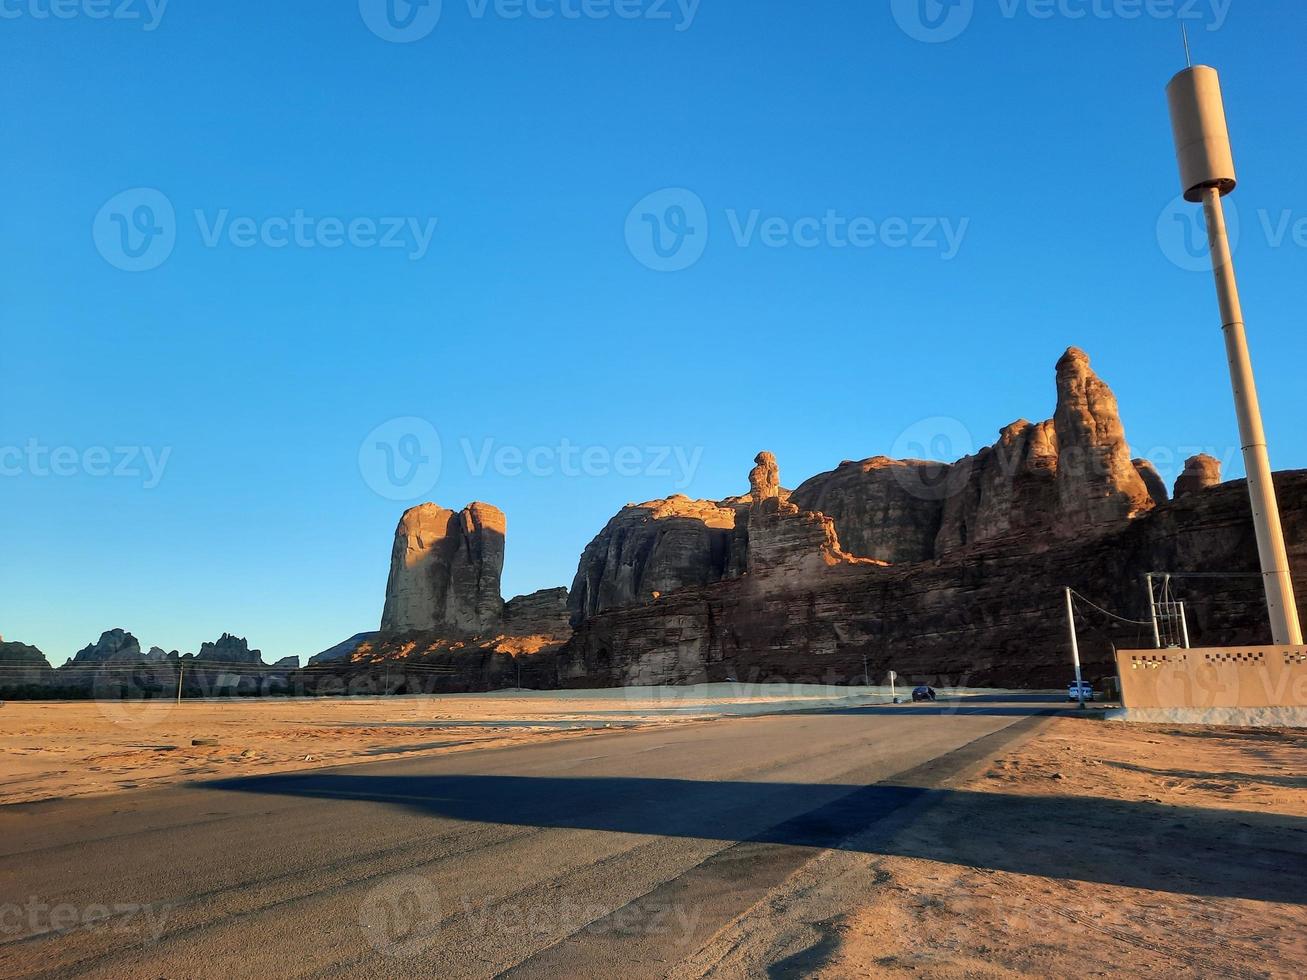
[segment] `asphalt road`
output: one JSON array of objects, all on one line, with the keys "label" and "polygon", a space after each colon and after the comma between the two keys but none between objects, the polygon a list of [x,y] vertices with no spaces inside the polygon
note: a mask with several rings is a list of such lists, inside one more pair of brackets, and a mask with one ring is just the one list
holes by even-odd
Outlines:
[{"label": "asphalt road", "polygon": [[979,702],[960,709],[877,708],[732,719],[653,731],[602,733],[568,741],[273,776],[188,784],[161,790],[3,808],[0,812],[0,973],[5,976],[206,977],[337,976],[661,976],[810,858],[910,805],[925,805],[928,787],[993,753],[1031,728],[1048,704]]}]

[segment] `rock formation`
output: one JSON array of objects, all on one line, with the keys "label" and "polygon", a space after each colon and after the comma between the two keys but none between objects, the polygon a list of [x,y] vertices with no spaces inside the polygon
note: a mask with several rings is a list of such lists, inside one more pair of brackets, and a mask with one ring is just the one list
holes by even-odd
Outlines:
[{"label": "rock formation", "polygon": [[1165,482],[1151,461],[1139,457],[1131,461],[1144,483],[1155,506],[1166,503],[1169,498]]},{"label": "rock formation", "polygon": [[1115,398],[1110,389],[1091,369],[1087,355],[1071,347],[1057,363],[1057,403],[1053,418],[1037,424],[1021,419],[1001,429],[996,443],[958,461],[893,460],[882,457],[841,465],[837,470],[814,477],[795,491],[794,502],[832,517],[843,546],[853,554],[897,563],[937,559],[955,550],[1016,533],[1077,534],[1087,528],[1145,513],[1165,498],[1165,491],[1152,468],[1131,460]]},{"label": "rock formation", "polygon": [[1179,498],[1203,490],[1209,487],[1221,485],[1221,464],[1219,460],[1207,454],[1198,454],[1187,459],[1183,471],[1176,481],[1174,487],[1174,497]]},{"label": "rock formation", "polygon": [[[1028,536],[1011,535],[928,562],[907,565],[841,564],[829,568],[819,582],[807,579],[788,588],[757,591],[749,576],[682,590],[653,605],[610,610],[585,622],[559,656],[559,682],[572,686],[779,680],[838,684],[862,681],[864,654],[874,680],[895,669],[904,681],[943,685],[1054,687],[1068,683],[1070,658],[1059,589],[1065,585],[1132,620],[1146,618],[1141,576],[1146,570],[1257,571],[1257,552],[1246,488],[1240,480],[1166,503],[1134,520],[1118,522],[1102,533],[1049,538],[1033,550]],[[1184,587],[1194,645],[1269,643],[1264,601],[1257,577],[1186,580]],[[1150,643],[1147,628],[1092,616],[1081,628],[1080,644],[1086,677],[1095,681],[1115,673],[1111,650]],[[1307,470],[1276,475],[1295,578],[1307,582]],[[1300,595],[1300,608],[1307,617],[1307,595]]]},{"label": "rock formation", "polygon": [[945,506],[945,496],[940,490],[947,484],[951,467],[944,463],[915,460],[895,460],[881,456],[857,462],[845,461],[835,470],[817,475],[799,486],[789,498],[800,509],[823,513],[834,521],[841,545],[852,554],[882,559],[894,563],[926,560],[933,557]]},{"label": "rock formation", "polygon": [[503,604],[500,587],[504,555],[506,520],[501,510],[479,501],[456,513],[429,502],[410,509],[402,517],[396,530],[381,626],[382,632],[445,630],[473,634],[496,628],[502,618]]},{"label": "rock formation", "polygon": [[778,464],[772,453],[764,451],[757,455],[754,469],[749,473],[751,502],[748,515],[747,568],[750,576],[783,576],[792,583],[809,578],[834,565],[848,562],[851,557],[841,549],[834,522],[823,514],[803,510],[781,495]]},{"label": "rock formation", "polygon": [[251,650],[246,639],[237,637],[226,632],[215,642],[203,642],[199,652],[192,658],[182,658],[192,660],[198,667],[209,663],[221,666],[244,665],[263,666],[261,651],[256,649]]},{"label": "rock formation", "polygon": [[5,641],[0,637],[0,690],[9,693],[32,689],[38,689],[49,684],[54,680],[55,674],[43,653],[36,647],[13,641]]},{"label": "rock formation", "polygon": [[505,603],[503,627],[505,633],[518,636],[537,635],[566,637],[570,635],[569,591],[563,587],[538,591],[529,595],[515,597]]},{"label": "rock formation", "polygon": [[949,481],[953,489],[945,498],[941,523],[932,558],[952,550],[1024,529],[1053,527],[1060,518],[1059,464],[1058,437],[1054,419],[1037,424],[1021,419],[1001,429],[998,443],[956,463]]},{"label": "rock formation", "polygon": [[65,666],[93,666],[106,663],[138,663],[144,660],[139,641],[130,633],[120,628],[116,628],[103,633],[97,642],[81,649]]},{"label": "rock formation", "polygon": [[373,640],[379,635],[377,631],[367,631],[358,633],[343,641],[309,658],[308,662],[310,666],[338,661],[347,661],[355,651],[363,644]]},{"label": "rock formation", "polygon": [[573,624],[605,610],[653,601],[661,595],[684,587],[711,583],[743,569],[743,543],[737,530],[737,517],[744,504],[735,501],[709,502],[680,496],[625,506],[590,543],[583,551],[569,596]]},{"label": "rock formation", "polygon": [[1059,521],[1068,529],[1121,520],[1148,511],[1155,505],[1141,477],[1133,465],[1115,397],[1109,387],[1092,371],[1087,354],[1072,346],[1058,362],[1056,371],[1058,400],[1054,421],[1057,438],[1057,479],[1060,501]]}]

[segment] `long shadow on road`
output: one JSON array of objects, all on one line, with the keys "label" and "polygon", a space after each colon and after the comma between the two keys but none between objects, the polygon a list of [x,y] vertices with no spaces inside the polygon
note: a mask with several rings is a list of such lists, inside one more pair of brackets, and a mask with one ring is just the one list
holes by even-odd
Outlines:
[{"label": "long shadow on road", "polygon": [[[378,804],[423,816],[478,823],[769,843],[805,848],[842,848],[988,867],[998,870],[1199,895],[1307,904],[1307,820],[1290,816],[1073,797],[1033,797],[880,783],[868,786],[637,778],[564,778],[475,775],[372,775],[354,772],[322,772],[233,779],[199,784],[213,790]],[[892,832],[923,807],[948,806],[960,831],[945,843]],[[1002,839],[971,839],[965,829],[968,814],[991,816],[1001,812]],[[1030,828],[1057,827],[1066,845],[1049,850],[1046,835],[1035,837]],[[883,822],[885,837],[864,832]]]}]

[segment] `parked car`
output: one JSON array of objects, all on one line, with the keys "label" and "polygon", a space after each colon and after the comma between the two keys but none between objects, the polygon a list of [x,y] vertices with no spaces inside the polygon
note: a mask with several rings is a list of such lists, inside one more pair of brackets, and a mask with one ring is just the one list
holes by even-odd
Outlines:
[{"label": "parked car", "polygon": [[1077,702],[1083,699],[1086,702],[1095,700],[1095,693],[1090,683],[1085,681],[1077,682],[1072,681],[1068,687],[1068,700]]},{"label": "parked car", "polygon": [[912,696],[913,702],[934,702],[936,699],[936,693],[933,688],[927,685],[921,685],[913,689]]}]

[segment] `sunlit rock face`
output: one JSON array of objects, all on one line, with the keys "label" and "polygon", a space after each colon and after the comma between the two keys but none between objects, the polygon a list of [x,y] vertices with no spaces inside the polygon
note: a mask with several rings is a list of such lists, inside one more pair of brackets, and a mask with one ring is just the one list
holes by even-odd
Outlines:
[{"label": "sunlit rock face", "polygon": [[900,563],[934,560],[960,548],[1010,535],[1031,532],[1068,534],[1145,513],[1167,498],[1161,479],[1148,463],[1131,459],[1115,396],[1091,368],[1088,356],[1072,347],[1059,359],[1056,370],[1057,403],[1053,418],[1036,424],[1022,418],[1001,429],[996,443],[957,461],[897,460],[875,457],[815,476],[795,490],[794,503],[832,517],[842,546],[852,554]]},{"label": "sunlit rock face", "polygon": [[505,515],[493,506],[477,502],[458,512],[427,503],[410,509],[402,517],[396,530],[381,626],[382,632],[448,630],[474,634],[495,628],[504,616],[501,587],[506,525]]},{"label": "sunlit rock face", "polygon": [[772,453],[764,451],[756,456],[754,469],[750,473],[750,505],[748,515],[747,570],[752,577],[782,577],[791,585],[812,579],[831,566],[848,562],[851,557],[841,549],[834,522],[824,514],[804,510],[782,495],[777,461]]},{"label": "sunlit rock face", "polygon": [[605,610],[655,601],[660,595],[688,586],[708,584],[739,573],[744,568],[744,522],[736,520],[745,506],[739,499],[714,502],[678,496],[625,506],[584,549],[568,599],[573,624]]},{"label": "sunlit rock face", "polygon": [[1132,461],[1115,397],[1110,388],[1091,369],[1088,355],[1072,346],[1059,361],[1056,369],[1058,401],[1054,418],[1058,447],[1058,485],[1060,500],[1060,521],[1069,529],[1125,519],[1152,509],[1154,502]]},{"label": "sunlit rock face", "polygon": [[1062,519],[1059,483],[1059,441],[1054,419],[1035,424],[1021,419],[1002,429],[997,443],[957,462],[950,475],[939,533],[936,538],[934,556],[943,555],[955,549],[1025,529],[1048,528]]},{"label": "sunlit rock face", "polygon": [[1187,459],[1183,471],[1174,484],[1174,496],[1178,498],[1221,484],[1221,462],[1209,454],[1198,454]]}]

